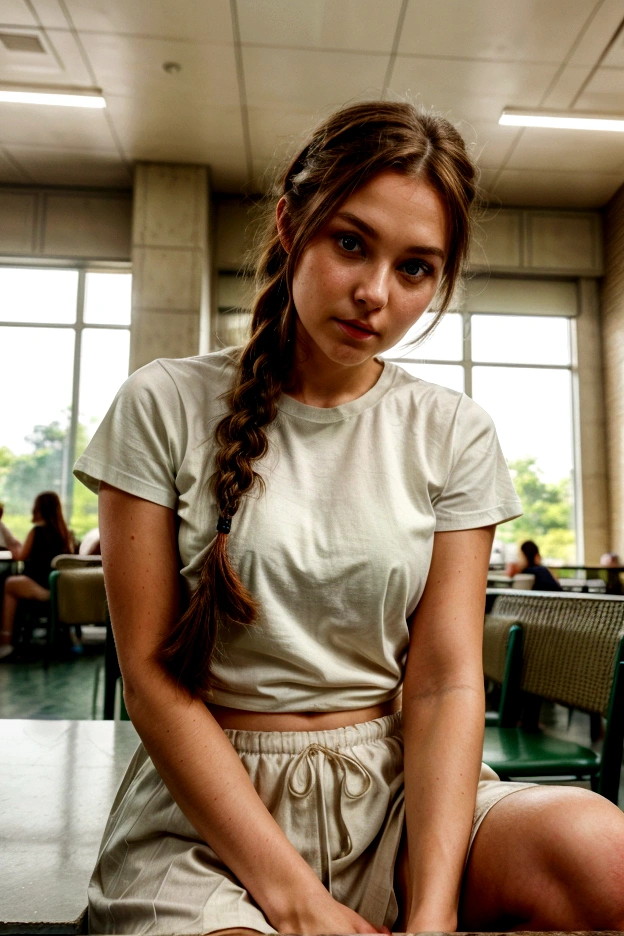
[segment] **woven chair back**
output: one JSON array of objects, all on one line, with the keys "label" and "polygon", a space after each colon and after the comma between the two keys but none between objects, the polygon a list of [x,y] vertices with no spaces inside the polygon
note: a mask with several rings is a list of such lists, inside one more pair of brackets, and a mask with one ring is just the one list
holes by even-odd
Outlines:
[{"label": "woven chair back", "polygon": [[485,616],[483,640],[483,668],[485,677],[501,684],[504,680],[509,633],[512,626],[517,622],[515,618],[492,613]]},{"label": "woven chair back", "polygon": [[618,644],[624,633],[624,599],[615,597],[594,598],[576,594],[510,592],[497,598],[492,609],[493,615],[511,618],[523,626],[524,638],[521,689],[558,703],[592,712],[607,714]]},{"label": "woven chair back", "polygon": [[57,608],[58,620],[63,623],[72,625],[79,624],[106,624],[106,595],[102,568],[91,567],[60,569],[57,584]]}]

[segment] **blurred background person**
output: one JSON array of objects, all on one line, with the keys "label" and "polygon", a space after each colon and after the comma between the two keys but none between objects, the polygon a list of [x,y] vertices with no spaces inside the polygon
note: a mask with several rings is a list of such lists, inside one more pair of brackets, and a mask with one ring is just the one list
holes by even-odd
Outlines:
[{"label": "blurred background person", "polygon": [[506,571],[509,576],[520,574],[529,574],[535,576],[532,590],[545,591],[562,591],[562,587],[548,568],[543,565],[538,546],[535,542],[529,540],[521,544],[520,549],[521,555],[517,561],[508,564]]},{"label": "blurred background person", "polygon": [[14,560],[23,560],[25,574],[10,576],[5,580],[2,608],[2,629],[0,633],[0,660],[5,659],[13,653],[13,631],[16,612],[19,600],[23,599],[47,602],[50,596],[48,582],[52,560],[59,554],[74,552],[73,539],[63,517],[62,508],[58,494],[53,491],[47,491],[38,495],[34,501],[32,518],[33,526],[29,532],[23,545],[19,544],[10,550]]}]

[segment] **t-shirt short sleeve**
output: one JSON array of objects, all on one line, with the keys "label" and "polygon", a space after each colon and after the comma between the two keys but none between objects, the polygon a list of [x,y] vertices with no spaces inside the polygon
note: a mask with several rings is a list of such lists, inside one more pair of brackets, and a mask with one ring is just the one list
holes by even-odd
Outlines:
[{"label": "t-shirt short sleeve", "polygon": [[185,428],[184,412],[178,391],[172,378],[160,361],[154,361],[132,374],[121,387],[102,422],[74,468],[74,475],[91,490],[97,494],[101,480],[133,495],[173,509],[177,504],[176,475]]},{"label": "t-shirt short sleeve", "polygon": [[494,424],[490,416],[469,397],[463,395],[457,408],[453,433],[451,467],[443,490],[433,503],[436,516],[436,531],[446,531],[475,528],[503,522],[522,515],[522,507],[514,488],[508,468],[500,446]]}]

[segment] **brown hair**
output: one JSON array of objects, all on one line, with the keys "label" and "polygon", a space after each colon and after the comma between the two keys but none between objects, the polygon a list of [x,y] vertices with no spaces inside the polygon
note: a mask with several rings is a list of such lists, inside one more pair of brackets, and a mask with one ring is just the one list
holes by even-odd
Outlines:
[{"label": "brown hair", "polygon": [[[454,286],[466,260],[470,235],[470,209],[475,196],[475,171],[459,132],[444,118],[402,102],[369,102],[340,109],[316,129],[311,139],[280,176],[276,196],[286,199],[282,220],[290,249],[286,251],[280,240],[273,209],[261,242],[256,267],[257,292],[253,306],[251,337],[240,353],[236,378],[229,399],[229,412],[216,427],[216,470],[211,480],[221,518],[228,522],[237,513],[242,497],[263,483],[253,464],[268,451],[266,427],[276,418],[278,399],[287,383],[294,361],[296,312],[292,299],[293,275],[303,251],[328,220],[357,189],[376,175],[388,170],[426,180],[440,196],[447,213],[450,235],[448,252],[439,287],[439,305],[431,325],[422,334],[429,334],[451,301]],[[210,662],[219,628],[255,622],[259,606],[241,582],[227,555],[227,532],[218,532],[207,552],[198,583],[186,611],[162,645],[160,657],[171,672],[195,694],[210,698]]]},{"label": "brown hair", "polygon": [[64,519],[60,500],[58,494],[54,491],[46,491],[39,494],[35,499],[33,506],[33,519],[37,512],[45,526],[49,539],[51,539],[50,532],[56,534],[56,538],[61,541],[65,552],[74,553],[72,538]]}]

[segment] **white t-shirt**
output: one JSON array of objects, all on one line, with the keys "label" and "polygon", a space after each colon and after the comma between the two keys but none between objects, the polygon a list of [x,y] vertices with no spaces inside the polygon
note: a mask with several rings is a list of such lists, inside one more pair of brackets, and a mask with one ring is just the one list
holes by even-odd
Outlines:
[{"label": "white t-shirt", "polygon": [[[407,621],[422,595],[430,564],[434,532],[474,528],[516,517],[522,512],[490,417],[467,396],[413,377],[396,365],[387,361],[374,387],[358,399],[333,408],[314,408],[282,394],[277,419],[268,427],[269,453],[255,465],[267,484],[265,494],[255,490],[241,502],[228,539],[228,550],[240,577],[262,606],[257,624],[223,634],[212,670],[222,688],[214,689],[214,703],[247,710],[280,712],[345,710],[368,707],[395,697],[400,688],[409,638]],[[192,590],[216,527],[219,512],[208,481],[214,470],[214,428],[228,408],[220,396],[232,386],[236,348],[197,357],[154,361],[134,373],[121,388],[103,422],[75,468],[76,476],[95,492],[101,481],[178,512],[181,574]]]}]

